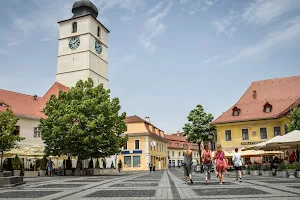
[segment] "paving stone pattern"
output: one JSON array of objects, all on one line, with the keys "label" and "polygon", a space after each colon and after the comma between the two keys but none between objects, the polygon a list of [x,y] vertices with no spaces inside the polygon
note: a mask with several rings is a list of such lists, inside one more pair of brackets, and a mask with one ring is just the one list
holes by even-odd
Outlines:
[{"label": "paving stone pattern", "polygon": [[25,200],[30,199],[53,200],[75,200],[79,199],[88,200],[96,200],[100,199],[113,200],[133,199],[144,200],[161,199],[165,200],[170,199],[229,199],[267,200],[271,199],[278,200],[295,199],[300,200],[300,179],[294,179],[270,177],[252,176],[248,175],[244,176],[242,183],[235,181],[235,176],[232,172],[225,180],[225,184],[220,185],[216,176],[212,173],[212,180],[209,185],[205,185],[205,179],[204,174],[197,173],[193,173],[194,184],[190,183],[186,184],[183,178],[183,169],[173,168],[163,171],[156,171],[150,174],[149,172],[124,172],[118,175],[90,176],[68,176],[63,177],[59,176],[49,177],[25,178],[26,184],[12,188],[0,188],[0,200],[7,200],[20,199]]}]

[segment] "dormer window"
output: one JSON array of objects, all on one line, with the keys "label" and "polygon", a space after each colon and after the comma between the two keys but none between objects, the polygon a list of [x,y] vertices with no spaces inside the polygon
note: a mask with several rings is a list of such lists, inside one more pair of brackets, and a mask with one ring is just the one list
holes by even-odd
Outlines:
[{"label": "dormer window", "polygon": [[72,25],[72,33],[76,33],[77,31],[77,22],[73,22]]},{"label": "dormer window", "polygon": [[272,111],[272,105],[268,103],[267,102],[264,106],[264,112],[269,113]]},{"label": "dormer window", "polygon": [[5,103],[0,102],[0,107],[8,107],[8,105],[4,104]]},{"label": "dormer window", "polygon": [[235,108],[234,106],[232,115],[235,116],[239,116],[240,112],[240,109],[236,107]]}]

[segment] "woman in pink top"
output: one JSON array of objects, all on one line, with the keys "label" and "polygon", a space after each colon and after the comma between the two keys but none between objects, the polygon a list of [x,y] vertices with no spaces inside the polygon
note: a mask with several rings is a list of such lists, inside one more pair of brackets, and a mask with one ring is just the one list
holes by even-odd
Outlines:
[{"label": "woman in pink top", "polygon": [[216,150],[215,156],[216,162],[216,169],[218,173],[219,176],[220,184],[223,184],[224,179],[224,175],[226,168],[226,162],[225,158],[226,159],[224,151],[223,152],[221,144],[218,144]]}]

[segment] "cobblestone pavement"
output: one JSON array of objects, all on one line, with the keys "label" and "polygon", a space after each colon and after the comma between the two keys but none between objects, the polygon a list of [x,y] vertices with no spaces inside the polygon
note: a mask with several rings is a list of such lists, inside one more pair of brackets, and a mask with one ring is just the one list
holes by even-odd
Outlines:
[{"label": "cobblestone pavement", "polygon": [[25,200],[30,199],[53,200],[59,199],[66,200],[74,200],[79,199],[90,200],[103,199],[112,200],[135,199],[139,200],[154,199],[247,199],[251,200],[264,199],[264,200],[271,199],[277,200],[294,199],[300,200],[300,179],[283,179],[272,177],[263,177],[245,176],[242,183],[236,182],[233,174],[230,174],[223,185],[219,185],[214,173],[211,185],[204,185],[204,175],[198,173],[193,176],[194,184],[185,184],[182,169],[176,169],[167,170],[151,173],[147,172],[123,173],[119,175],[109,175],[82,177],[77,176],[69,177],[49,177],[25,178],[26,184],[16,187],[8,189],[0,189],[0,199],[5,200],[20,199]]}]

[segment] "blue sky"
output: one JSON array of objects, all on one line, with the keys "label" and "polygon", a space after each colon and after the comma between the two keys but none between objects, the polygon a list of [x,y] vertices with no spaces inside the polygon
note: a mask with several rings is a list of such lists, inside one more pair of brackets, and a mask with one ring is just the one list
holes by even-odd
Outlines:
[{"label": "blue sky", "polygon": [[[104,24],[111,32],[109,36],[109,77],[112,96],[120,98],[122,109],[129,115],[147,116],[151,117],[151,122],[166,132],[175,132],[182,129],[189,111],[198,104],[202,104],[207,112],[212,113],[215,118],[232,106],[250,85],[252,81],[280,77],[300,75],[299,59],[300,53],[300,0],[259,0],[255,1],[223,0],[92,0],[99,9],[98,20]],[[55,81],[57,57],[59,27],[57,22],[72,17],[71,8],[75,0],[11,0],[1,2],[2,8],[0,15],[0,61],[0,88],[28,94],[35,94],[42,96]]]}]

